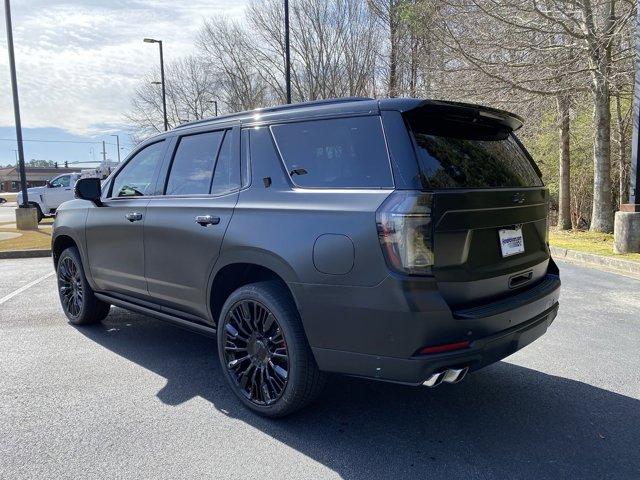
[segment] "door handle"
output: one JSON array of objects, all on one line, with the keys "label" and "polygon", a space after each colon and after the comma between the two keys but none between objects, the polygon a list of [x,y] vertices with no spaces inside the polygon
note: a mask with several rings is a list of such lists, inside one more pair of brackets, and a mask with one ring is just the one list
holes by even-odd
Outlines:
[{"label": "door handle", "polygon": [[195,222],[202,226],[212,225],[216,225],[220,223],[220,218],[215,216],[209,215],[200,215],[195,217]]},{"label": "door handle", "polygon": [[127,214],[126,213],[125,218],[131,222],[139,221],[142,220],[143,217],[142,213],[138,212],[131,212]]}]

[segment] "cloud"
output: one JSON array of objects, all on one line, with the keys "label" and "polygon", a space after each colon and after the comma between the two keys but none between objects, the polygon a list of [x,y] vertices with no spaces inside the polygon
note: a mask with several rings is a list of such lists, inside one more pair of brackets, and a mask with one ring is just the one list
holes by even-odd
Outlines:
[{"label": "cloud", "polygon": [[[209,17],[223,14],[240,19],[243,13],[246,0],[216,0],[164,1],[157,0],[117,1],[92,0],[80,1],[26,0],[12,4],[12,11],[22,118],[24,127],[58,127],[77,134],[94,134],[102,129],[122,127],[125,122],[123,115],[129,108],[131,94],[146,73],[158,68],[158,45],[142,43],[142,37],[160,38],[164,41],[165,61],[170,61],[193,51],[194,39],[203,20]],[[0,45],[0,126],[13,125],[5,29],[2,22]]]}]

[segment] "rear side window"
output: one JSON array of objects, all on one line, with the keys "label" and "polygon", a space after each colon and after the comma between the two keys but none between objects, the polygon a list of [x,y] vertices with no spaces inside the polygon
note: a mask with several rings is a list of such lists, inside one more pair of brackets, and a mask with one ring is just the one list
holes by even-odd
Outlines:
[{"label": "rear side window", "polygon": [[433,189],[466,188],[535,187],[544,185],[531,162],[521,146],[509,131],[478,126],[468,123],[449,123],[442,119],[427,118],[421,119],[415,117],[407,121],[415,140],[422,182],[424,187]]},{"label": "rear side window", "polygon": [[310,121],[272,126],[271,130],[288,172],[293,182],[299,187],[334,188],[393,188],[393,182],[388,155],[382,129],[380,118],[376,116]]},{"label": "rear side window", "polygon": [[218,131],[186,136],[181,138],[172,163],[166,187],[166,195],[208,194],[210,189],[216,156],[224,134],[224,131]]},{"label": "rear side window", "polygon": [[240,186],[240,164],[236,155],[234,155],[233,143],[233,136],[230,130],[226,134],[217,159],[211,192],[214,195],[221,195],[238,190]]}]

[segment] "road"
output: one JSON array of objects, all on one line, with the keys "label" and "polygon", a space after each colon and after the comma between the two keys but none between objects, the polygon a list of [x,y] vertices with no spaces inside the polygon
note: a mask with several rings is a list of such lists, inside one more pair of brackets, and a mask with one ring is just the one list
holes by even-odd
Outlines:
[{"label": "road", "polygon": [[295,478],[448,478],[479,479],[640,478],[640,280],[562,263],[563,294],[560,315],[543,338],[502,362],[468,376],[462,383],[430,389],[401,386],[335,376],[318,402],[292,417],[277,421],[264,419],[247,412],[224,386],[213,340],[115,307],[103,325],[76,329],[67,323],[57,302],[54,277],[41,278],[52,270],[50,259],[0,260],[0,479],[44,478]]},{"label": "road", "polygon": [[0,224],[8,222],[15,222],[16,217],[15,216],[15,210],[16,206],[17,206],[15,202],[8,202],[0,205]]}]

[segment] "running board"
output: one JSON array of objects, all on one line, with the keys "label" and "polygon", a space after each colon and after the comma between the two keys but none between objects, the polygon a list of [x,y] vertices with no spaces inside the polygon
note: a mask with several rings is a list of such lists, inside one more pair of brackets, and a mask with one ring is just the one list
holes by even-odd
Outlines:
[{"label": "running board", "polygon": [[136,304],[132,302],[100,293],[94,292],[95,296],[102,301],[112,305],[126,309],[134,312],[152,317],[172,324],[182,328],[190,330],[197,333],[215,337],[217,330],[213,327],[194,322],[171,314]]}]

